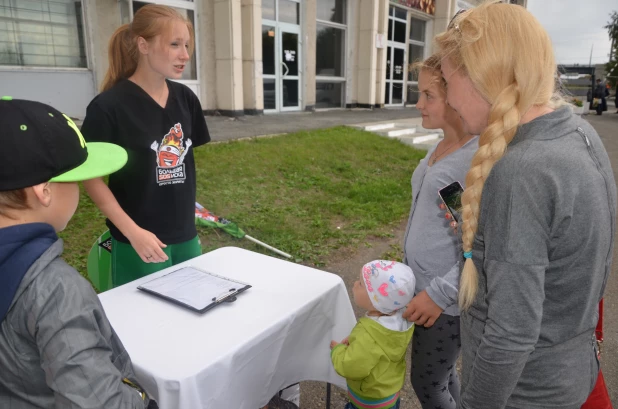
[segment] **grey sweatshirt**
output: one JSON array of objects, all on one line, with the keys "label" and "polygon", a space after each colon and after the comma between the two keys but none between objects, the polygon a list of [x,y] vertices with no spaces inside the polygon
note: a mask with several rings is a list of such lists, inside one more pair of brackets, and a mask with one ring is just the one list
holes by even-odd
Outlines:
[{"label": "grey sweatshirt", "polygon": [[429,296],[447,315],[458,316],[459,312],[457,304],[459,281],[459,263],[461,259],[461,244],[449,225],[449,221],[444,218],[445,213],[439,209],[440,200],[438,190],[458,180],[465,189],[465,178],[473,156],[478,148],[478,137],[474,137],[456,151],[429,167],[428,161],[436,147],[430,150],[425,158],[419,164],[412,175],[412,205],[404,241],[404,262],[412,268],[416,278],[416,294],[425,290]]},{"label": "grey sweatshirt", "polygon": [[479,288],[473,307],[461,315],[462,356],[463,360],[461,407],[465,409],[498,409],[502,408],[551,409],[580,408],[595,384],[599,368],[596,357],[594,331],[598,318],[598,304],[602,296],[611,267],[612,249],[615,235],[616,187],[608,155],[598,135],[589,124],[564,107],[520,127],[502,159],[492,169],[483,189],[478,230],[473,247],[473,260],[479,272]]}]

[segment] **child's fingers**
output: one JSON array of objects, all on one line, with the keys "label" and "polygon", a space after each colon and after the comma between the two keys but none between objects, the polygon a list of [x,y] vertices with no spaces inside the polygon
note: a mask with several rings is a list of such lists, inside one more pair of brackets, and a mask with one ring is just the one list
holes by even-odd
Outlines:
[{"label": "child's fingers", "polygon": [[434,324],[437,319],[437,317],[432,317],[427,320],[427,321],[424,325],[424,327],[428,328],[434,325]]},{"label": "child's fingers", "polygon": [[419,323],[417,322],[420,318],[421,320],[422,315],[421,312],[417,311],[415,311],[406,319],[410,322],[412,322]]},{"label": "child's fingers", "polygon": [[445,210],[446,208],[444,204],[445,203],[439,203],[439,207],[441,210]]},{"label": "child's fingers", "polygon": [[423,326],[427,323],[428,319],[428,317],[424,315],[418,318],[418,319],[414,321],[416,325]]}]

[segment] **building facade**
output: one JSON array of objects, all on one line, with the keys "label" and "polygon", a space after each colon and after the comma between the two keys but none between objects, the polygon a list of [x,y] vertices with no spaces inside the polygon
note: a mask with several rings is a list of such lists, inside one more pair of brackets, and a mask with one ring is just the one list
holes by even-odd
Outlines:
[{"label": "building facade", "polygon": [[[131,21],[133,15],[139,8],[151,3],[174,7],[194,24],[196,35],[195,54],[180,80],[197,94],[206,113],[220,113],[228,116],[337,108],[397,107],[416,103],[417,83],[409,65],[432,54],[432,37],[446,29],[449,21],[459,9],[474,6],[478,0],[144,0],[0,0],[0,94],[41,101],[53,105],[74,117],[83,117],[89,101],[97,94],[108,65],[107,42],[116,28]],[[526,0],[509,0],[524,6]]]}]

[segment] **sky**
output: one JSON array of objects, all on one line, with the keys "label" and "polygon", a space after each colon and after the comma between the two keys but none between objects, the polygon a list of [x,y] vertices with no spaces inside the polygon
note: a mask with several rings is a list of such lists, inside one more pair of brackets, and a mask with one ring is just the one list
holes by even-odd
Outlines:
[{"label": "sky", "polygon": [[618,11],[618,0],[528,0],[527,8],[540,22],[548,32],[553,42],[557,63],[562,64],[577,64],[588,65],[592,46],[592,64],[608,63],[611,44],[607,30],[602,27],[610,20],[609,16],[612,11]]}]

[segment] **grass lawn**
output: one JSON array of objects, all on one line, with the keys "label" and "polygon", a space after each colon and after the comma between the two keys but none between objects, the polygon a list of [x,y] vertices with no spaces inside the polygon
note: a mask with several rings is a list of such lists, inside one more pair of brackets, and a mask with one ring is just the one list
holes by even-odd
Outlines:
[{"label": "grass lawn", "polygon": [[[372,237],[392,236],[392,229],[407,217],[411,201],[410,180],[413,170],[425,154],[397,141],[347,127],[338,127],[319,131],[303,132],[276,137],[212,144],[198,148],[195,152],[197,168],[197,201],[216,214],[236,222],[246,233],[292,255],[296,261],[321,267],[328,255],[338,248],[353,246],[370,241]],[[61,235],[65,242],[65,259],[85,276],[87,255],[94,240],[105,230],[104,218],[83,191],[79,208],[69,226]],[[275,255],[245,239],[235,239],[220,230],[198,227],[204,252],[225,246],[237,246],[271,255]]]}]

